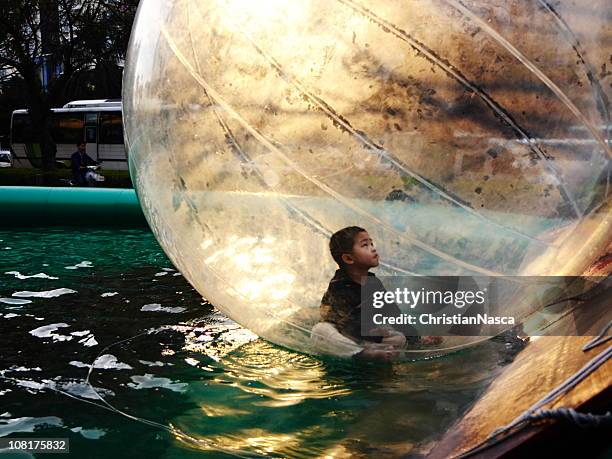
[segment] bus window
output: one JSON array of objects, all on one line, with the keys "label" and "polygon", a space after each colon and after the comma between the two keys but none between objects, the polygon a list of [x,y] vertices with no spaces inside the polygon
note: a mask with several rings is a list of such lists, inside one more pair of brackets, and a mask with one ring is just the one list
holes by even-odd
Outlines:
[{"label": "bus window", "polygon": [[96,127],[94,126],[87,126],[85,132],[85,139],[86,143],[97,143]]},{"label": "bus window", "polygon": [[99,144],[123,144],[123,136],[122,117],[120,112],[102,112],[100,115]]},{"label": "bus window", "polygon": [[88,125],[97,125],[98,118],[98,114],[96,113],[86,113],[85,118],[85,123]]},{"label": "bus window", "polygon": [[83,131],[84,125],[82,113],[54,113],[52,117],[52,137],[57,144],[69,144],[74,145],[83,140]]},{"label": "bus window", "polygon": [[28,114],[14,114],[13,117],[12,123],[11,142],[15,144],[16,143],[31,143],[33,140],[33,132],[32,125]]}]

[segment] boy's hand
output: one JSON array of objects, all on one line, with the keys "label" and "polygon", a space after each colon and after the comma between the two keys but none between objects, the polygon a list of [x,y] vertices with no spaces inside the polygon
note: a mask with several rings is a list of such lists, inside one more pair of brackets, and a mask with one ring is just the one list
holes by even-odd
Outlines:
[{"label": "boy's hand", "polygon": [[393,346],[389,346],[385,348],[369,345],[364,348],[360,355],[364,358],[369,359],[383,361],[391,361],[396,360],[399,356],[399,352]]},{"label": "boy's hand", "polygon": [[406,344],[406,337],[402,334],[398,332],[390,333],[382,339],[382,345],[388,345],[392,346],[396,349],[403,349]]},{"label": "boy's hand", "polygon": [[383,337],[381,345],[388,345],[393,347],[396,349],[401,349],[405,347],[406,341],[406,337],[400,332],[396,330],[387,328],[379,327],[380,328],[375,328],[369,331],[374,335]]}]

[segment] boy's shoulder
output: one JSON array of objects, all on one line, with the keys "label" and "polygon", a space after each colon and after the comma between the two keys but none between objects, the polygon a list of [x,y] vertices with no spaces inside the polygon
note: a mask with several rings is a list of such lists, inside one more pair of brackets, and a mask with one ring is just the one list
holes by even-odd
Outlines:
[{"label": "boy's shoulder", "polygon": [[352,287],[353,282],[346,272],[340,268],[336,270],[334,275],[329,282],[327,290],[328,293],[349,289]]},{"label": "boy's shoulder", "polygon": [[[352,289],[361,289],[361,285],[353,280],[342,268],[338,268],[329,283],[328,290],[332,290],[345,289],[349,288]],[[365,284],[370,285],[379,284],[380,280],[376,277],[374,273],[368,272],[368,278]]]}]

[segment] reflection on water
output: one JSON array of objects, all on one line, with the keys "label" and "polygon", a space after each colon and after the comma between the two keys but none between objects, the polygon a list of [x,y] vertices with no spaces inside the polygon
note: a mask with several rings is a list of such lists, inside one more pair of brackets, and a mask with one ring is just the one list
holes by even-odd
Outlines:
[{"label": "reflection on water", "polygon": [[[69,437],[73,457],[163,457],[168,458],[253,456],[286,457],[396,457],[417,449],[440,434],[469,406],[516,351],[506,341],[492,341],[441,359],[385,366],[313,357],[273,346],[222,316],[200,297],[171,266],[149,233],[137,231],[50,231],[44,232],[0,232],[3,245],[11,247],[0,260],[0,407],[0,436]],[[30,292],[27,298],[16,293]]]}]

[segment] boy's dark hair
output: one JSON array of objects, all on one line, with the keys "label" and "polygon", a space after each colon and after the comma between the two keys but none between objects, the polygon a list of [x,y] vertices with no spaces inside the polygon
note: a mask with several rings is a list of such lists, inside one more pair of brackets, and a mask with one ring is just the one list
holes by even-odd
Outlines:
[{"label": "boy's dark hair", "polygon": [[361,232],[365,232],[366,230],[360,227],[354,226],[346,227],[338,231],[332,235],[329,243],[331,255],[341,269],[345,264],[342,258],[342,254],[351,252],[355,241],[357,234]]}]

